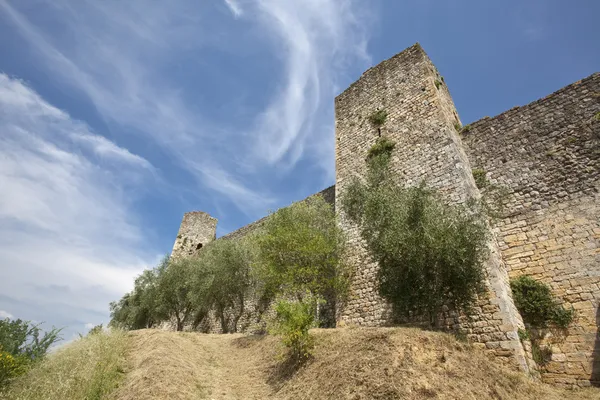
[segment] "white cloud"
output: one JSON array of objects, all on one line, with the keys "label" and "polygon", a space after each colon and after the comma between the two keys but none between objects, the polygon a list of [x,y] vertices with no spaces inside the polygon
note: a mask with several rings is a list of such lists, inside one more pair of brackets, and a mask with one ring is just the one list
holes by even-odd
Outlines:
[{"label": "white cloud", "polygon": [[0,319],[7,319],[5,318],[13,319],[14,317],[13,315],[6,311],[2,310],[0,310]]},{"label": "white cloud", "polygon": [[241,16],[243,12],[240,5],[239,4],[236,0],[224,0],[225,3],[232,13],[236,18]]},{"label": "white cloud", "polygon": [[0,74],[0,213],[0,259],[4,267],[0,271],[0,281],[10,283],[3,286],[0,303],[9,305],[16,315],[29,315],[26,319],[50,320],[67,325],[74,318],[90,317],[105,318],[108,302],[119,297],[132,286],[133,278],[156,256],[144,246],[144,235],[132,212],[135,191],[127,189],[134,181],[153,177],[149,172],[154,169],[147,160],[124,149],[94,133],[84,124],[43,100],[36,92],[19,80]]},{"label": "white cloud", "polygon": [[[256,152],[266,158],[269,163],[277,163],[288,153],[291,165],[301,156],[304,146],[309,146],[329,149],[326,154],[333,160],[333,125],[329,124],[327,135],[322,129],[326,117],[333,118],[333,98],[339,76],[339,66],[348,58],[368,63],[365,32],[356,15],[356,5],[353,1],[339,0],[282,1],[274,0],[257,0],[256,4],[264,17],[263,26],[272,33],[278,50],[282,52],[285,71],[285,83],[261,117],[257,131],[262,133],[256,146]],[[324,116],[323,110],[331,112]]]}]

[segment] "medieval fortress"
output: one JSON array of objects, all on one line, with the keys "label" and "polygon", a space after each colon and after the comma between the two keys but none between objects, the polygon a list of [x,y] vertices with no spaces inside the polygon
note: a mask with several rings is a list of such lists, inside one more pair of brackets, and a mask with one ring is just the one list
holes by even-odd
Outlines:
[{"label": "medieval fortress", "polygon": [[[564,338],[549,338],[553,357],[542,376],[545,381],[569,385],[600,384],[600,73],[596,73],[528,105],[511,109],[493,118],[486,117],[463,128],[446,84],[420,45],[415,45],[370,69],[335,99],[335,144],[336,184],[320,193],[334,206],[340,201],[339,195],[352,176],[366,172],[366,153],[381,135],[396,141],[391,167],[401,180],[410,186],[424,180],[454,203],[481,196],[473,175],[474,170],[483,171],[490,182],[508,189],[506,213],[493,223],[494,238],[490,244],[491,254],[486,266],[488,274],[487,294],[482,296],[471,318],[452,316],[445,325],[464,331],[471,342],[497,356],[499,362],[511,363],[526,371],[536,371],[529,344],[520,340],[518,331],[523,328],[523,321],[513,302],[508,279],[525,274],[550,285],[554,296],[577,313]],[[356,228],[341,217],[341,223],[349,238],[350,260],[356,271],[347,303],[336,307],[336,325],[386,326],[390,324],[390,307],[378,295],[376,280],[377,264],[370,261]],[[202,212],[185,213],[173,250],[173,255],[192,254],[216,237],[217,220]],[[379,129],[368,122],[368,117],[378,110],[386,110],[388,119]],[[261,225],[259,220],[219,239],[241,237]],[[249,330],[255,311],[250,306],[240,321],[238,330]],[[218,325],[207,329],[218,330]]]}]

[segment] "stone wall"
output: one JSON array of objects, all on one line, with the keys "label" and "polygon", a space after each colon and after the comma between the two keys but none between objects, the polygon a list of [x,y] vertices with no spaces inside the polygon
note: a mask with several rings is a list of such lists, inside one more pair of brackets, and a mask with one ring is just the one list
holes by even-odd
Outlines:
[{"label": "stone wall", "polygon": [[[396,142],[390,165],[399,181],[407,186],[416,185],[422,180],[442,193],[448,201],[459,203],[480,195],[471,173],[471,167],[455,128],[460,121],[445,83],[421,47],[417,44],[365,72],[361,78],[336,98],[336,201],[340,202],[340,195],[352,177],[363,176],[366,170],[365,160],[368,150],[380,136],[387,136]],[[529,370],[525,351],[516,332],[523,324],[512,300],[506,271],[499,254],[497,243],[490,241],[491,256],[486,265],[488,276],[488,292],[481,296],[479,303],[470,319],[451,315],[445,323],[452,329],[460,329],[468,334],[469,338],[513,365]],[[371,326],[387,325],[392,323],[391,306],[378,296],[376,276],[378,265],[369,259],[357,229],[341,215],[341,222],[349,236],[351,253],[348,260],[357,268],[349,300],[339,312],[339,318],[343,323]],[[369,116],[378,110],[387,111],[387,121],[379,128],[369,123]]]},{"label": "stone wall", "polygon": [[471,129],[462,136],[472,167],[484,170],[491,184],[508,189],[503,216],[495,225],[501,251],[511,277],[526,274],[550,285],[555,296],[568,307],[572,306],[576,311],[576,319],[565,336],[557,335],[547,338],[552,347],[552,360],[543,376],[543,380],[564,384],[600,384],[600,254],[600,121],[596,115],[600,112],[600,74],[595,74],[526,106],[512,109],[493,118],[485,118],[471,125]]}]

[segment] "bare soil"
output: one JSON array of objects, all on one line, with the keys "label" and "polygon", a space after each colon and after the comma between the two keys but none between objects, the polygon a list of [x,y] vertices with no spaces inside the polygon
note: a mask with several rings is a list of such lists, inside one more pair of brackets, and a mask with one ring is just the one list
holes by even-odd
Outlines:
[{"label": "bare soil", "polygon": [[514,399],[533,400],[600,399],[600,389],[568,390],[548,386],[534,381],[522,373],[510,370],[489,359],[486,354],[448,335],[408,328],[348,328],[310,331],[317,339],[312,359],[300,366],[286,362],[276,337],[268,336],[217,335],[146,330],[132,332],[132,343],[128,356],[128,368],[125,379],[114,395],[116,400],[171,399],[433,399]]}]

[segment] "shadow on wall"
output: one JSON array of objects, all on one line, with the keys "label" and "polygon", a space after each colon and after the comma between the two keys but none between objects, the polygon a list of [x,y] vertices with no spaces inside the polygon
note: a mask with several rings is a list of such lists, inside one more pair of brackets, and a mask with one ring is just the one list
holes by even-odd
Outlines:
[{"label": "shadow on wall", "polygon": [[594,346],[594,350],[592,354],[592,371],[590,379],[592,385],[600,388],[600,305],[599,305],[596,312],[596,324],[597,328]]}]

